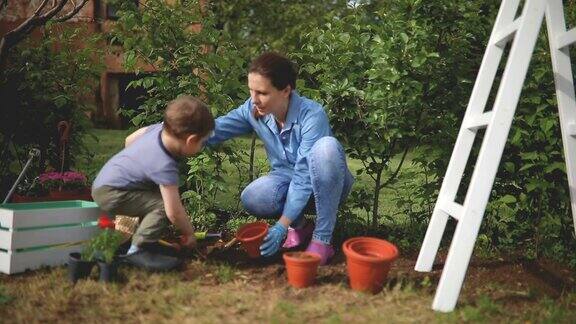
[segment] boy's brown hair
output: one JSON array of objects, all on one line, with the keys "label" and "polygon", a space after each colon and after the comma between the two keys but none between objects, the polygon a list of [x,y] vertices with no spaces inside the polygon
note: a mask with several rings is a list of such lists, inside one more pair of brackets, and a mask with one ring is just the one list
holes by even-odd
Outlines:
[{"label": "boy's brown hair", "polygon": [[164,129],[170,134],[179,138],[184,138],[189,135],[197,135],[201,137],[204,137],[214,130],[215,125],[213,116],[207,106],[201,101],[193,96],[183,95],[173,100],[168,104],[164,114]]}]

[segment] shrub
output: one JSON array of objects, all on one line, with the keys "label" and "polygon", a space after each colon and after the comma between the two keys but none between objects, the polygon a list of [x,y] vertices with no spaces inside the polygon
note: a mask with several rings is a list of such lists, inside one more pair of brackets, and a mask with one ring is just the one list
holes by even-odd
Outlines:
[{"label": "shrub", "polygon": [[[82,138],[90,124],[86,113],[91,107],[86,102],[85,98],[93,94],[93,90],[99,77],[99,52],[96,47],[97,38],[86,37],[83,29],[73,29],[58,25],[54,26],[48,25],[45,29],[41,39],[28,41],[20,44],[12,50],[7,68],[0,72],[0,96],[3,100],[0,106],[0,186],[0,192],[7,191],[21,169],[31,147],[36,147],[41,150],[40,163],[34,163],[28,174],[41,174],[48,165],[53,169],[61,169],[68,170],[76,158],[83,155],[89,155],[89,150],[83,145]],[[68,121],[70,125],[69,140],[65,148],[60,145],[57,125],[62,120]],[[62,150],[64,150],[64,165],[62,165]],[[84,44],[79,49],[77,44]]]}]

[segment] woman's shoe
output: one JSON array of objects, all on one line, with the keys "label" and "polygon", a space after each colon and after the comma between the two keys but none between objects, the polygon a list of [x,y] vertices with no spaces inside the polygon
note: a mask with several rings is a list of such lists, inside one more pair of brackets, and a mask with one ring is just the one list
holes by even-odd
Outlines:
[{"label": "woman's shoe", "polygon": [[285,249],[289,249],[297,247],[308,242],[311,238],[314,228],[314,224],[309,222],[301,228],[296,229],[291,227],[288,228],[287,236],[282,246]]},{"label": "woman's shoe", "polygon": [[319,255],[321,259],[320,265],[324,265],[328,263],[330,259],[334,256],[334,250],[332,246],[318,241],[312,240],[308,246],[306,250],[307,252],[314,253]]}]

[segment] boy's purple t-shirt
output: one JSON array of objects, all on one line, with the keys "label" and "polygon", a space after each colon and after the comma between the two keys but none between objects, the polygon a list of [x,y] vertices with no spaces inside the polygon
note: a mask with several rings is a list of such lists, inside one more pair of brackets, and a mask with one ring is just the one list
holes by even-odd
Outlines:
[{"label": "boy's purple t-shirt", "polygon": [[94,189],[104,186],[108,186],[120,189],[150,189],[160,185],[178,185],[179,176],[178,169],[178,164],[174,157],[169,153],[161,141],[162,123],[149,126],[144,133],[131,144],[115,155],[106,163],[97,176],[93,184]]}]

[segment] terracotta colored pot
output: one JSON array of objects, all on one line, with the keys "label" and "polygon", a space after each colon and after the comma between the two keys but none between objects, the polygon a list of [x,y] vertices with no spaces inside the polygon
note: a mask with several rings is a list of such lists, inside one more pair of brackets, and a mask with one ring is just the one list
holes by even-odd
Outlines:
[{"label": "terracotta colored pot", "polygon": [[298,288],[304,288],[313,285],[317,273],[317,269],[321,259],[319,255],[307,252],[287,252],[282,255],[286,265],[288,281],[291,286]]},{"label": "terracotta colored pot", "polygon": [[252,258],[256,258],[260,257],[260,247],[264,238],[267,233],[268,229],[268,224],[263,222],[254,222],[246,224],[239,228],[236,234],[236,238],[241,242],[248,255]]},{"label": "terracotta colored pot", "polygon": [[369,237],[356,237],[348,240],[343,243],[343,250],[346,256],[348,274],[351,288],[355,290],[374,293],[381,291],[391,266],[398,256],[398,250],[396,246],[385,240]]}]

